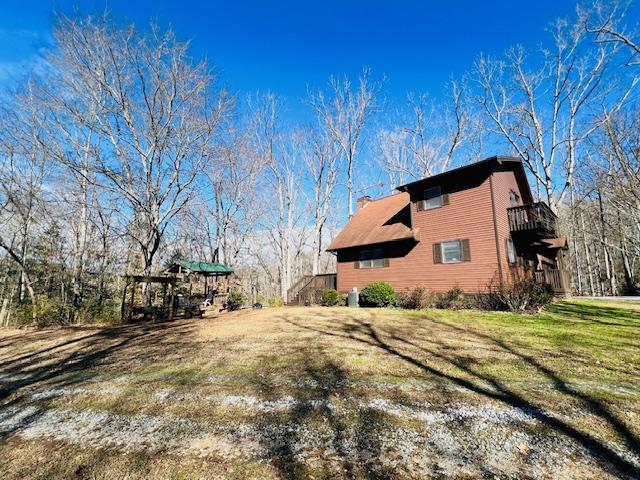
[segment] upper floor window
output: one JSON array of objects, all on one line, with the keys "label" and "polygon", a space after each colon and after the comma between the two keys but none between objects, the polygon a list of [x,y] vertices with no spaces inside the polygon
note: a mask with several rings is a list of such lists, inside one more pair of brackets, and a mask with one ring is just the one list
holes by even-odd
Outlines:
[{"label": "upper floor window", "polygon": [[449,204],[449,195],[446,193],[442,194],[440,186],[436,186],[424,190],[424,195],[422,200],[417,202],[416,207],[418,211],[437,208]]},{"label": "upper floor window", "polygon": [[520,197],[515,191],[511,190],[510,193],[510,203],[512,207],[515,207],[520,205]]},{"label": "upper floor window", "polygon": [[388,262],[386,258],[384,258],[384,254],[382,249],[375,249],[371,250],[363,250],[360,255],[360,259],[358,263],[358,267],[363,269],[366,268],[379,268],[383,267],[388,266]]},{"label": "upper floor window", "polygon": [[424,209],[429,209],[436,208],[442,206],[442,200],[441,189],[438,185],[437,187],[433,187],[425,190],[424,195]]}]

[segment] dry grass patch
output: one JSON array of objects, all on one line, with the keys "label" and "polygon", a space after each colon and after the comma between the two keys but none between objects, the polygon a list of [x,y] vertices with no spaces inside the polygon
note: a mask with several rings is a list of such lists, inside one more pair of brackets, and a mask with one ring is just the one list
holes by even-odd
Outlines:
[{"label": "dry grass patch", "polygon": [[562,302],[537,315],[494,314],[471,311],[403,311],[390,309],[290,308],[235,312],[218,318],[115,328],[67,328],[40,330],[0,330],[0,455],[8,460],[0,468],[0,478],[453,478],[486,476],[545,477],[615,477],[640,475],[640,387],[640,354],[637,344],[640,316],[637,309],[602,302]]}]

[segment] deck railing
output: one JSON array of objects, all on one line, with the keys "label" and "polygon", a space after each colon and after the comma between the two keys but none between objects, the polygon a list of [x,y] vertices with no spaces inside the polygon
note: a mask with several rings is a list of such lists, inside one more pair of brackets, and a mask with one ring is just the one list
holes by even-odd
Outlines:
[{"label": "deck railing", "polygon": [[303,304],[307,301],[311,303],[318,303],[319,297],[324,290],[336,288],[336,274],[321,274],[317,275],[309,275],[301,277],[288,291],[288,303],[299,304]]},{"label": "deck railing", "polygon": [[556,222],[557,218],[555,214],[547,204],[543,202],[537,202],[532,204],[513,207],[507,209],[510,228],[511,232],[526,231],[540,231],[551,234],[555,233],[556,229]]},{"label": "deck railing", "polygon": [[536,282],[549,284],[557,294],[562,294],[567,293],[570,288],[570,279],[567,271],[555,269],[547,269],[545,270],[539,270],[535,271],[535,278]]}]

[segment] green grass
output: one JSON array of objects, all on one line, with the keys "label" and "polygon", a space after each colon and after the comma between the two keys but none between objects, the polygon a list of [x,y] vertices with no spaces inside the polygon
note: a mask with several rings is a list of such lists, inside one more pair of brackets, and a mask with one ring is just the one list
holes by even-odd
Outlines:
[{"label": "green grass", "polygon": [[[638,341],[640,330],[640,309],[609,306],[600,301],[573,300],[560,302],[547,307],[544,311],[531,315],[436,310],[409,314],[413,318],[432,318],[454,328],[463,329],[472,336],[495,345],[500,344],[502,350],[509,348],[516,350],[519,355],[530,357],[555,355],[554,370],[581,377],[612,381],[633,382],[637,380],[640,352]],[[512,376],[508,372],[515,369],[514,375],[528,362],[518,357],[512,361],[502,361],[493,368],[504,368],[505,374]],[[588,371],[579,371],[582,365],[588,366]]]}]

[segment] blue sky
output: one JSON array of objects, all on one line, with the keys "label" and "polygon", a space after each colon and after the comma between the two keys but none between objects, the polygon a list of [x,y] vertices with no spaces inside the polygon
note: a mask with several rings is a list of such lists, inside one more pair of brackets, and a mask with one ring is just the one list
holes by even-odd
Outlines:
[{"label": "blue sky", "polygon": [[292,109],[305,94],[308,85],[323,86],[330,74],[357,74],[365,64],[371,67],[376,76],[387,76],[386,93],[390,102],[403,101],[407,91],[426,92],[437,98],[448,79],[466,72],[479,52],[500,53],[515,43],[535,46],[544,40],[548,23],[559,16],[572,14],[575,6],[573,1],[550,0],[498,2],[461,0],[457,2],[440,0],[428,1],[280,1],[230,1],[94,0],[3,0],[0,21],[0,85],[5,87],[30,68],[38,67],[38,54],[51,43],[49,34],[55,11],[88,13],[102,11],[106,5],[117,18],[144,25],[154,18],[164,25],[171,25],[182,39],[193,39],[193,55],[205,56],[216,65],[226,86],[236,92],[272,91],[288,97]]}]

